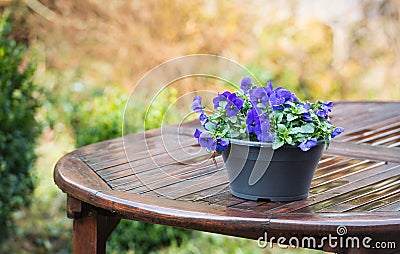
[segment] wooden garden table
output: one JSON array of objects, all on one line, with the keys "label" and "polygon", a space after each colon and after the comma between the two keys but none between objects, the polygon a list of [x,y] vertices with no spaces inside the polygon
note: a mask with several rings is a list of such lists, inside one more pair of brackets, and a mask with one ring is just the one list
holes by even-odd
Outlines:
[{"label": "wooden garden table", "polygon": [[[67,194],[67,216],[73,219],[73,253],[104,253],[106,240],[121,219],[135,220],[221,234],[288,244],[298,244],[304,247],[342,252],[398,253],[400,247],[400,103],[356,102],[344,102],[335,104],[332,120],[335,125],[345,127],[345,132],[333,141],[329,149],[325,150],[314,176],[309,197],[305,200],[290,202],[247,201],[230,195],[227,176],[220,156],[213,160],[208,153],[200,149],[192,135],[196,124],[192,122],[131,135],[86,146],[69,153],[60,159],[54,170],[54,179],[59,188]],[[328,236],[337,237],[328,244]],[[361,248],[357,248],[356,237]],[[367,246],[363,245],[362,240],[367,241]],[[311,238],[316,239],[315,245]]]}]

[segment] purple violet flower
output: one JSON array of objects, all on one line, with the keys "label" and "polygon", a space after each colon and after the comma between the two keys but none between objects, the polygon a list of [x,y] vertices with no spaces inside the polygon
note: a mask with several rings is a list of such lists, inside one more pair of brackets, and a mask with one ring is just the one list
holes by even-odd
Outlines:
[{"label": "purple violet flower", "polygon": [[194,135],[194,137],[198,139],[200,136],[202,132],[198,129],[196,128]]},{"label": "purple violet flower", "polygon": [[201,112],[200,116],[199,114],[199,119],[202,126],[203,126],[208,122],[208,118],[206,114],[203,112]]},{"label": "purple violet flower", "polygon": [[250,96],[250,100],[253,105],[253,108],[257,108],[257,104],[260,103],[261,103],[266,106],[268,106],[269,102],[269,100],[267,92],[265,88],[263,87],[258,87],[249,91]]},{"label": "purple violet flower", "polygon": [[280,87],[276,89],[275,92],[276,93],[278,97],[286,99],[285,100],[285,102],[288,101],[293,101],[295,100],[293,99],[297,97],[293,97],[293,93],[292,93],[288,90]]},{"label": "purple violet flower", "polygon": [[219,94],[218,95],[218,96],[213,99],[214,109],[218,109],[219,105],[219,102],[222,101],[227,101],[227,98],[232,94],[228,91],[223,92],[225,93]]},{"label": "purple violet flower", "polygon": [[211,136],[204,133],[201,133],[198,139],[198,141],[201,147],[204,147],[210,150],[215,150],[216,148],[217,143],[216,142]]},{"label": "purple violet flower", "polygon": [[257,139],[261,142],[273,142],[274,140],[274,134],[270,132],[261,132],[258,136],[257,134]]},{"label": "purple violet flower", "polygon": [[228,102],[225,108],[228,117],[229,117],[237,115],[237,114],[243,106],[244,101],[243,100],[243,99],[236,97],[238,96],[234,93],[232,93],[228,98]]},{"label": "purple violet flower", "polygon": [[335,128],[331,135],[332,138],[334,138],[339,135],[344,131],[344,128],[340,127],[336,127],[338,128]]},{"label": "purple violet flower", "polygon": [[266,91],[268,96],[270,96],[273,92],[273,85],[271,80],[269,80],[268,82],[267,80],[267,84]]},{"label": "purple violet flower", "polygon": [[[302,114],[303,116],[303,118],[302,119],[307,122],[312,122],[312,118],[310,113],[308,112]],[[304,103],[301,105],[304,109],[309,110],[310,110],[311,107],[309,106],[311,106],[310,103]]]},{"label": "purple violet flower", "polygon": [[307,122],[312,122],[312,118],[310,113],[308,112],[306,113],[301,114],[303,115],[302,120],[306,121]]},{"label": "purple violet flower", "polygon": [[241,87],[241,90],[245,93],[243,94],[248,94],[249,90],[250,89],[252,85],[252,81],[251,78],[247,77],[246,77],[242,79],[240,89]]},{"label": "purple violet flower", "polygon": [[327,101],[329,102],[324,102],[323,105],[324,108],[330,112],[331,112],[331,111],[333,107],[333,102],[331,101]]},{"label": "purple violet flower", "polygon": [[278,96],[275,92],[271,94],[270,98],[270,102],[273,110],[277,110],[281,109],[283,104],[285,101],[286,100],[282,97],[278,97]]},{"label": "purple violet flower", "polygon": [[315,138],[310,138],[310,139],[303,141],[298,147],[303,151],[307,151],[311,149],[312,147],[316,146],[317,142],[317,139]]},{"label": "purple violet flower", "polygon": [[217,139],[216,144],[216,150],[223,151],[227,149],[229,143],[226,141],[221,139]]},{"label": "purple violet flower", "polygon": [[250,133],[255,133],[255,130],[256,126],[260,125],[260,123],[258,115],[255,109],[253,109],[248,111],[246,121],[247,127],[247,131],[250,135]]},{"label": "purple violet flower", "polygon": [[200,96],[195,96],[193,100],[192,106],[191,107],[194,112],[198,113],[202,113],[203,111],[202,101],[202,97]]},{"label": "purple violet flower", "polygon": [[316,108],[315,113],[316,113],[318,117],[327,119],[328,117],[328,112],[325,110],[317,110]]},{"label": "purple violet flower", "polygon": [[260,123],[255,129],[255,134],[257,135],[257,139],[261,142],[273,142],[274,140],[274,134],[270,132],[270,124],[268,120],[263,120],[265,121],[260,121]]},{"label": "purple violet flower", "polygon": [[295,94],[283,88],[279,87],[280,88],[275,89],[271,95],[270,96],[270,100],[272,107],[273,110],[278,110],[283,108],[285,102],[293,102],[298,101],[298,99]]},{"label": "purple violet flower", "polygon": [[328,115],[330,111],[331,113],[333,106],[333,102],[331,101],[327,102],[323,102],[319,109],[315,109],[315,111],[318,116],[318,117],[328,119]]},{"label": "purple violet flower", "polygon": [[302,104],[303,108],[307,110],[309,110],[311,105],[309,104],[311,103],[306,103]]}]

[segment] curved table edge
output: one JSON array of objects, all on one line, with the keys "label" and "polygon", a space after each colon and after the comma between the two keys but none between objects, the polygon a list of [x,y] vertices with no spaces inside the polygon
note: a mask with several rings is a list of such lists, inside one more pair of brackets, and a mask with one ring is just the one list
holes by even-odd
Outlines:
[{"label": "curved table edge", "polygon": [[[235,208],[227,208],[220,206],[213,206],[210,212],[210,205],[184,201],[173,200],[124,192],[113,190],[90,169],[79,157],[76,151],[62,157],[56,165],[54,171],[54,181],[61,190],[82,201],[92,205],[112,212],[122,218],[179,227],[230,235],[256,239],[266,231],[277,232],[285,231],[295,233],[306,232],[319,235],[336,232],[337,226],[345,226],[349,228],[349,232],[356,234],[377,234],[391,232],[399,233],[400,223],[400,212],[358,213],[331,214],[325,213],[314,214],[300,213],[281,213],[255,212],[247,211],[244,215],[243,210]],[[371,220],[362,220],[361,217],[369,217]],[[354,219],[360,215],[360,219]]]}]

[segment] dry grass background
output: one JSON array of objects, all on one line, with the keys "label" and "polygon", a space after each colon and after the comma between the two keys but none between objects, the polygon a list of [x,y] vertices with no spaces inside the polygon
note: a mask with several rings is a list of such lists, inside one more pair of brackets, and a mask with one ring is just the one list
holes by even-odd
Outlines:
[{"label": "dry grass background", "polygon": [[259,74],[266,72],[280,84],[299,91],[308,98],[319,98],[347,100],[400,100],[400,32],[400,1],[340,1],[333,3],[325,0],[316,2],[304,0],[286,1],[263,1],[169,0],[131,1],[109,0],[72,0],[66,1],[44,0],[19,0],[19,13],[15,14],[23,28],[18,31],[37,51],[42,59],[41,71],[69,72],[72,78],[88,85],[122,85],[129,91],[138,79],[153,67],[167,60],[184,55],[202,53],[221,55],[239,62]]}]

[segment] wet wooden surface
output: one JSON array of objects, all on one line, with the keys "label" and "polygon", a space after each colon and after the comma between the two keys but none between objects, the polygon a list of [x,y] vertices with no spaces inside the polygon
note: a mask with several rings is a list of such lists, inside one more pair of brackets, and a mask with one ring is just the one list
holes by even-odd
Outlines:
[{"label": "wet wooden surface", "polygon": [[[336,104],[332,115],[332,121],[335,125],[345,127],[345,132],[334,140],[320,161],[312,182],[309,198],[300,201],[290,202],[247,201],[230,195],[227,174],[221,157],[216,157],[214,161],[209,154],[198,146],[193,134],[196,123],[190,122],[177,126],[172,126],[98,143],[81,148],[61,158],[54,171],[55,183],[73,199],[83,203],[84,207],[89,206],[105,216],[142,221],[256,239],[268,232],[268,236],[299,237],[314,236],[319,239],[329,234],[336,235],[338,226],[345,226],[347,231],[343,237],[360,236],[368,236],[377,241],[384,239],[394,241],[398,246],[394,249],[378,250],[384,253],[395,253],[400,247],[400,103],[348,102]],[[345,252],[347,248],[337,248],[331,249],[327,246],[317,248]],[[71,202],[72,210],[80,205],[75,202]],[[92,237],[93,241],[105,241],[101,238]],[[81,217],[70,215],[77,220]],[[366,252],[371,250],[357,249]],[[371,253],[377,253],[376,249]]]}]

